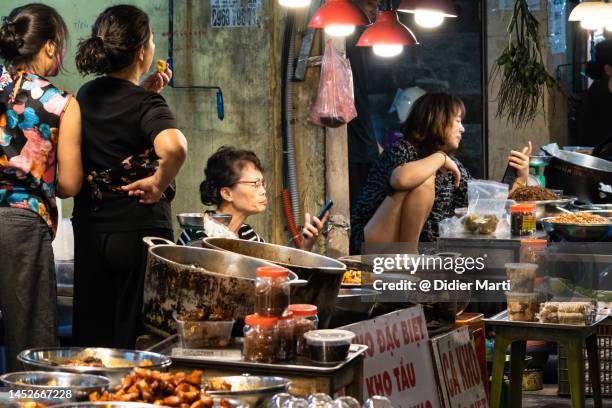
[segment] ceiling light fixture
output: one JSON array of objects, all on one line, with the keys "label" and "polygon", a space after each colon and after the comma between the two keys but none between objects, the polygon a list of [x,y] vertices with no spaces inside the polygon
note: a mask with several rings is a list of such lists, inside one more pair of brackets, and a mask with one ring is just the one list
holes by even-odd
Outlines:
[{"label": "ceiling light fixture", "polygon": [[370,23],[369,19],[360,8],[348,0],[329,0],[319,8],[309,22],[309,27],[314,28],[323,28],[328,35],[336,37],[344,37],[353,33],[356,26],[365,25]]},{"label": "ceiling light fixture", "polygon": [[454,18],[458,16],[453,5],[450,0],[402,0],[398,8],[398,11],[407,13],[411,13],[415,15],[415,22],[422,27],[433,28],[440,26],[443,22],[445,18]]},{"label": "ceiling light fixture", "polygon": [[378,11],[376,21],[364,31],[356,45],[359,46],[371,46],[375,54],[382,57],[392,57],[401,54],[404,46],[418,44],[417,40],[412,31],[400,22],[396,12],[392,10],[381,10]]}]

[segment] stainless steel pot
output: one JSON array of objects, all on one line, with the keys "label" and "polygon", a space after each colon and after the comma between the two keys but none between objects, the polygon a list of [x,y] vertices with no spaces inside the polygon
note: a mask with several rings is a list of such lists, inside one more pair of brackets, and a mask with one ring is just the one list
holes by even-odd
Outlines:
[{"label": "stainless steel pot", "polygon": [[[164,371],[173,363],[166,355],[144,351],[104,348],[62,347],[54,348],[36,348],[23,351],[16,357],[28,370],[58,371],[82,374],[100,375],[109,379],[111,388],[121,383],[121,378],[131,372],[133,368],[142,364],[144,360],[149,360],[153,364],[145,366],[149,369]],[[94,357],[101,360],[106,367],[98,367],[83,365],[74,365],[68,361],[78,359],[82,359],[86,357]]]},{"label": "stainless steel pot", "polygon": [[545,170],[545,174],[547,187],[558,189],[562,189],[566,194],[577,196],[580,201],[588,203],[595,202],[604,202],[607,198],[599,191],[599,183],[612,184],[612,162],[591,156],[574,152],[558,151],[551,159],[549,164]]},{"label": "stainless steel pot", "polygon": [[51,372],[43,371],[26,371],[5,374],[0,377],[0,383],[13,390],[31,390],[32,395],[39,395],[39,398],[32,398],[36,402],[49,405],[56,404],[60,399],[64,402],[71,402],[86,401],[90,393],[97,392],[102,393],[109,388],[110,380],[106,377],[97,375],[77,373],[71,373],[55,371]]},{"label": "stainless steel pot", "polygon": [[330,320],[346,266],[337,260],[309,252],[284,246],[236,239],[216,238],[204,238],[203,246],[214,249],[227,251],[250,257],[262,259],[285,267],[296,273],[300,279],[308,281],[307,285],[300,287],[293,287],[291,293],[291,302],[313,304],[318,306],[319,328],[327,328]]},{"label": "stainless steel pot", "polygon": [[[169,241],[148,237],[143,240],[150,246],[148,256],[144,292],[144,321],[148,328],[164,336],[176,331],[172,314],[180,309],[191,309],[204,306],[220,306],[232,319],[241,320],[245,315],[253,314],[256,270],[262,266],[273,266],[274,264],[258,259],[224,251],[191,247],[178,246]],[[290,280],[296,280],[297,276],[291,271]],[[166,243],[161,245],[155,245],[155,239]]]}]

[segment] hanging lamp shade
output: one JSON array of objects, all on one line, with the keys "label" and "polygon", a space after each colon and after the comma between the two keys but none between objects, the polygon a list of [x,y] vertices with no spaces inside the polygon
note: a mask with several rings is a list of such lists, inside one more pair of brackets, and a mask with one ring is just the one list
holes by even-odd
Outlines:
[{"label": "hanging lamp shade", "polygon": [[373,47],[375,54],[384,57],[392,57],[400,54],[403,50],[403,46],[418,44],[417,40],[411,30],[400,22],[395,11],[383,10],[378,10],[376,21],[364,31],[356,45],[364,47]]},{"label": "hanging lamp shade", "polygon": [[328,0],[318,9],[312,18],[309,23],[309,27],[314,28],[324,28],[327,33],[331,35],[335,35],[339,36],[348,35],[353,32],[355,26],[366,25],[370,23],[369,19],[360,8],[348,0]]},{"label": "hanging lamp shade", "polygon": [[458,17],[455,8],[450,0],[402,0],[398,8],[398,11],[407,13],[432,12],[442,14],[443,17]]},{"label": "hanging lamp shade", "polygon": [[417,40],[411,30],[400,22],[395,11],[382,11],[378,10],[376,21],[364,31],[356,45],[361,46],[390,45],[402,45],[402,46],[418,44]]},{"label": "hanging lamp shade", "polygon": [[596,30],[604,27],[604,25],[612,23],[612,3],[606,3],[602,1],[593,1],[591,2],[583,2],[574,7],[568,19],[570,21],[579,21],[582,27],[588,30]]}]

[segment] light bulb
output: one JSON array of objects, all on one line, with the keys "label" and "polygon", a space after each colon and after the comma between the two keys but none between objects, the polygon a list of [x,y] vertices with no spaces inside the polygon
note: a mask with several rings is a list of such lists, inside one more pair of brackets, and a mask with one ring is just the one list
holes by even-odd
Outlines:
[{"label": "light bulb", "polygon": [[384,45],[373,45],[373,53],[381,57],[393,57],[398,55],[402,53],[403,49],[402,45],[391,44],[391,45],[388,44]]},{"label": "light bulb", "polygon": [[417,10],[415,13],[415,22],[419,25],[426,28],[434,28],[439,26],[443,23],[444,19],[444,14],[440,12],[435,11],[423,10]]},{"label": "light bulb", "polygon": [[311,2],[311,0],[279,0],[279,4],[282,6],[289,8],[301,8],[309,6]]},{"label": "light bulb", "polygon": [[325,33],[326,33],[331,36],[336,37],[345,37],[353,33],[355,29],[355,25],[329,25],[324,28]]},{"label": "light bulb", "polygon": [[605,23],[604,19],[598,18],[586,18],[580,21],[580,23],[581,27],[587,30],[598,30],[604,27]]}]

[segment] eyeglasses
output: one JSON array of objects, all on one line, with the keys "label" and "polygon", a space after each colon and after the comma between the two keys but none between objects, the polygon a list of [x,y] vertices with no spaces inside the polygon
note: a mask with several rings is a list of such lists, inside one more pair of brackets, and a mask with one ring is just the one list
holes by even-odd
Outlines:
[{"label": "eyeglasses", "polygon": [[262,188],[266,189],[266,184],[267,186],[265,179],[260,179],[262,180],[250,181],[238,181],[233,184],[247,184],[251,186],[256,189]]}]

